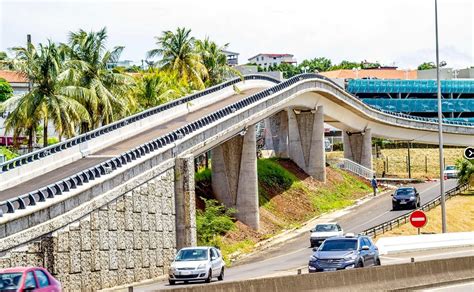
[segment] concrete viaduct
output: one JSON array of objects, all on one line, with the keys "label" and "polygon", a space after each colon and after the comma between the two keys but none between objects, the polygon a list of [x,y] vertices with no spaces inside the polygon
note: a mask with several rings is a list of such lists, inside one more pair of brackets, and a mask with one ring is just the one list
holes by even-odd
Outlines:
[{"label": "concrete viaduct", "polygon": [[[212,151],[212,187],[219,201],[238,210],[237,218],[253,228],[259,229],[259,221],[255,124],[266,119],[271,131],[271,142],[277,156],[290,158],[315,179],[325,182],[324,122],[344,130],[344,156],[367,167],[372,168],[371,142],[372,136],[409,140],[426,143],[437,143],[437,123],[431,120],[414,118],[380,111],[366,105],[324,77],[313,74],[303,74],[283,82],[260,76],[246,76],[245,80],[233,80],[163,106],[155,108],[62,143],[0,165],[0,206],[3,214],[0,218],[0,267],[23,265],[41,265],[51,270],[66,288],[92,290],[139,281],[165,274],[177,248],[196,244],[194,188],[194,158],[207,151]],[[451,145],[474,145],[474,124],[445,124],[445,143]]]}]

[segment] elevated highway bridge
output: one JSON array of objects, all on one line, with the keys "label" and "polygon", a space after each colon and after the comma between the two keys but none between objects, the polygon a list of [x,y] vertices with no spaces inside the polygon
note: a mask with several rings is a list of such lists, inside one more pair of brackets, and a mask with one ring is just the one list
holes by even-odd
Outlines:
[{"label": "elevated highway bridge", "polygon": [[[276,156],[290,158],[315,179],[325,182],[324,122],[344,130],[344,156],[367,167],[372,168],[371,141],[373,136],[437,144],[437,123],[433,120],[386,112],[371,108],[324,77],[314,74],[303,74],[282,82],[263,76],[247,76],[244,81],[237,79],[103,127],[92,132],[0,165],[0,205],[3,215],[0,219],[0,261],[5,266],[31,263],[28,259],[31,250],[33,260],[40,261],[64,282],[78,277],[82,279],[80,288],[105,288],[111,285],[106,278],[113,277],[118,284],[141,280],[165,273],[176,248],[196,244],[194,191],[194,157],[208,150],[212,152],[212,186],[219,200],[227,206],[238,209],[237,218],[252,228],[259,229],[259,223],[255,124],[264,119],[270,119],[270,129]],[[474,144],[474,124],[453,122],[444,124],[445,144],[462,146]],[[100,262],[93,262],[98,255]]]}]

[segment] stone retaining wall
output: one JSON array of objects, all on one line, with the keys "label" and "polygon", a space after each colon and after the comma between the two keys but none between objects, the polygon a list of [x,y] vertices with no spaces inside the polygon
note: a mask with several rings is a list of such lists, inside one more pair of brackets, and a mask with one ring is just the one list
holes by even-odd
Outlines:
[{"label": "stone retaining wall", "polygon": [[166,274],[170,262],[175,255],[176,247],[174,191],[174,169],[172,168],[142,184],[82,218],[52,233],[46,235],[39,239],[9,251],[0,258],[0,268],[18,266],[42,266],[48,269],[62,284],[66,290],[95,290],[143,280]]}]

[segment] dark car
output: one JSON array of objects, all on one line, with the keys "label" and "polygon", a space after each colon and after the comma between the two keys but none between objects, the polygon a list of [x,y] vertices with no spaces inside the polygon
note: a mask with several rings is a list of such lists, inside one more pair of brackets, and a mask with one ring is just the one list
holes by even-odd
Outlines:
[{"label": "dark car", "polygon": [[318,249],[312,249],[315,250],[309,261],[308,268],[310,273],[314,272],[331,271],[380,265],[379,253],[377,247],[374,245],[369,237],[360,235],[347,235],[344,237],[334,237],[326,239]]},{"label": "dark car", "polygon": [[402,188],[398,188],[392,196],[392,209],[395,210],[402,208],[407,208],[416,209],[416,208],[421,206],[421,203],[420,196],[416,188],[412,187],[400,187]]}]

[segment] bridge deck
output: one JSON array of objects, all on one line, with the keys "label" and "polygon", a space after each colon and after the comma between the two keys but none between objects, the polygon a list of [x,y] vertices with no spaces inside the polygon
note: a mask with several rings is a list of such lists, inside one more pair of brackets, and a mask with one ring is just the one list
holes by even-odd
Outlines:
[{"label": "bridge deck", "polygon": [[167,122],[156,126],[150,129],[133,136],[125,140],[110,146],[97,152],[93,153],[89,156],[44,174],[40,176],[8,189],[0,191],[0,202],[38,189],[61,180],[69,176],[98,164],[109,159],[112,156],[116,156],[144,143],[152,140],[162,135],[200,118],[219,109],[260,91],[265,88],[254,88],[256,89],[244,90],[239,94],[235,94],[208,106],[178,117]]}]

